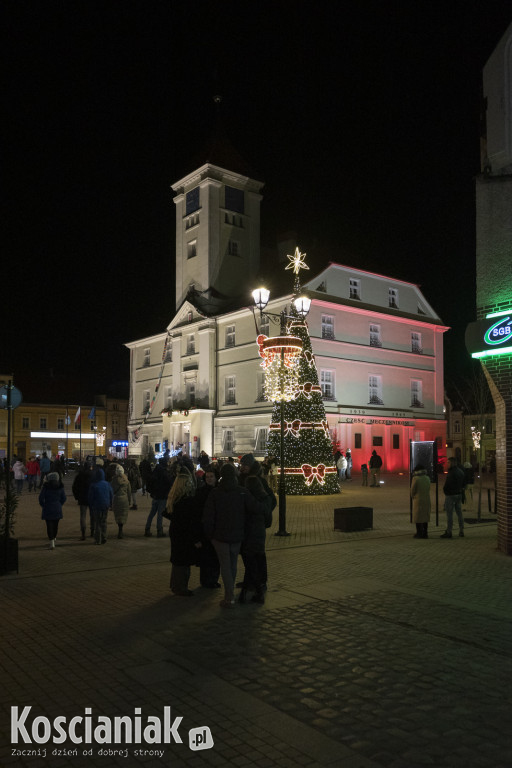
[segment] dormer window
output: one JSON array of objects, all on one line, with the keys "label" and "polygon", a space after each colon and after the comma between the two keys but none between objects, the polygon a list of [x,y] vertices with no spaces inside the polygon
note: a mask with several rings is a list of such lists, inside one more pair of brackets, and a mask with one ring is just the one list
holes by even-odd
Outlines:
[{"label": "dormer window", "polygon": [[143,367],[148,367],[150,364],[150,348],[149,348],[144,349]]},{"label": "dormer window", "polygon": [[398,308],[398,289],[394,288],[389,288],[388,294],[389,302],[389,307],[396,308]]},{"label": "dormer window", "polygon": [[350,278],[349,283],[349,287],[350,291],[349,296],[350,299],[355,299],[359,300],[361,298],[360,287],[360,283],[361,283],[360,279]]}]

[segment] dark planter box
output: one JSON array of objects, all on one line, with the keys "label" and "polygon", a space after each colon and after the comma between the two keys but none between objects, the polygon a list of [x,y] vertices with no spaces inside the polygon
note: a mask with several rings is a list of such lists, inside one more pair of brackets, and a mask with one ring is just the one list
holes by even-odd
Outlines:
[{"label": "dark planter box", "polygon": [[14,571],[18,572],[18,539],[8,538],[10,539],[0,540],[0,574],[3,574]]},{"label": "dark planter box", "polygon": [[361,531],[369,528],[373,528],[373,508],[365,507],[351,507],[349,508],[339,508],[334,510],[334,530],[338,530],[344,532]]}]

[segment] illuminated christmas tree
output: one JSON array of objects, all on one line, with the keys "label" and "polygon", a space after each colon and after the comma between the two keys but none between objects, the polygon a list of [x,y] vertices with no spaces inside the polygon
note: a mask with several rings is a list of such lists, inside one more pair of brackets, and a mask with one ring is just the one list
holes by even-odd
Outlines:
[{"label": "illuminated christmas tree", "polygon": [[[330,435],[307,324],[293,306],[287,318],[286,334],[302,343],[290,341],[287,348],[290,361],[280,367],[266,364],[266,394],[274,403],[269,433],[268,454],[277,458],[278,467],[281,463],[281,438],[284,445],[285,485],[287,494],[302,495],[332,494],[340,492],[334,462]],[[300,252],[297,248],[295,255],[287,257],[292,261],[286,268],[293,268],[297,276],[300,268],[307,268]],[[271,346],[272,340],[259,336],[260,348],[266,343]],[[298,297],[300,289],[299,280],[296,276],[294,292]],[[283,412],[283,436],[281,432],[281,412]],[[281,400],[280,393],[286,390],[286,396]],[[284,341],[281,334],[280,341]]]}]

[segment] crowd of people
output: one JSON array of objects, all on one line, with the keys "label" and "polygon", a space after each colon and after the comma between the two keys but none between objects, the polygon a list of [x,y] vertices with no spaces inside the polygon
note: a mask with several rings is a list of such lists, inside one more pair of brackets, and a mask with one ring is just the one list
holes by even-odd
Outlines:
[{"label": "crowd of people", "polygon": [[[138,509],[135,502],[137,491],[150,496],[152,502],[145,524],[144,537],[153,536],[152,523],[156,519],[156,537],[165,537],[164,520],[169,520],[171,573],[170,587],[173,594],[180,597],[193,596],[189,583],[192,565],[198,567],[201,586],[210,590],[225,587],[221,607],[232,608],[235,604],[235,587],[241,588],[237,598],[239,602],[264,603],[267,584],[267,565],[265,551],[266,529],[272,524],[272,512],[276,505],[276,497],[266,478],[272,477],[271,463],[259,463],[252,454],[243,455],[238,467],[233,458],[223,461],[211,461],[203,451],[197,465],[187,455],[163,456],[153,465],[146,457],[138,465],[134,460],[108,461],[96,456],[93,463],[86,461],[77,471],[72,484],[72,494],[80,509],[80,539],[85,540],[89,523],[90,535],[97,545],[107,543],[107,518],[111,509],[117,526],[117,538],[121,540],[130,509]],[[63,482],[63,474],[58,469],[59,460],[49,466],[43,480],[41,467],[37,475],[40,486],[39,500],[51,551],[56,548],[59,522],[63,516],[63,507],[67,500]],[[245,567],[241,582],[236,580],[239,554]],[[28,467],[23,467],[23,477],[28,474]]]}]

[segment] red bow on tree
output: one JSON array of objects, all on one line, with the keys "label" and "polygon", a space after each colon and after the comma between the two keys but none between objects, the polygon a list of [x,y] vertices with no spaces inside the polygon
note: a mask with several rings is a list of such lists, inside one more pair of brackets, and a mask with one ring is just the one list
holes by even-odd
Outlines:
[{"label": "red bow on tree", "polygon": [[318,466],[314,467],[310,465],[304,464],[301,468],[305,478],[306,485],[310,486],[315,478],[320,484],[324,484],[324,477],[326,468],[324,464],[319,464]]},{"label": "red bow on tree", "polygon": [[297,420],[290,422],[285,421],[284,428],[284,434],[286,435],[290,432],[294,437],[298,437],[300,432],[301,422],[298,418]]}]

